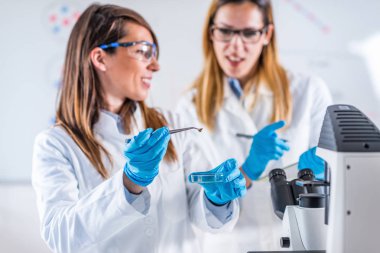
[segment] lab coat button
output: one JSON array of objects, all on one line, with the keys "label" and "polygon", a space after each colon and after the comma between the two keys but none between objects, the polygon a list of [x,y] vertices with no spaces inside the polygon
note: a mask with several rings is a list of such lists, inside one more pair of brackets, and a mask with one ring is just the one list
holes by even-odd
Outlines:
[{"label": "lab coat button", "polygon": [[145,230],[145,235],[149,236],[149,237],[153,235],[154,234],[154,230],[152,228],[148,228],[146,229]]},{"label": "lab coat button", "polygon": [[144,220],[145,224],[149,224],[148,225],[153,223],[153,218],[148,216],[148,218],[147,216]]}]

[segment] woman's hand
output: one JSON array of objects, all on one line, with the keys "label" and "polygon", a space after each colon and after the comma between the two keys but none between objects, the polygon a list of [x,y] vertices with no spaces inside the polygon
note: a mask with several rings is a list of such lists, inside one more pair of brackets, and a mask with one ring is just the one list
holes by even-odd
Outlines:
[{"label": "woman's hand", "polygon": [[[223,175],[224,180],[221,182],[199,183],[204,189],[206,197],[213,203],[217,205],[223,205],[233,200],[246,194],[246,182],[238,167],[235,159],[229,159],[213,169],[203,173],[210,175],[218,173]],[[196,173],[199,175],[200,173]]]},{"label": "woman's hand", "polygon": [[256,134],[253,138],[253,140],[248,157],[242,166],[244,173],[252,180],[257,180],[265,169],[270,160],[276,160],[280,159],[283,155],[285,151],[289,151],[290,148],[286,142],[278,137],[275,131],[285,126],[285,121],[279,121],[265,127]]},{"label": "woman's hand", "polygon": [[[127,159],[124,169],[124,173],[130,181],[139,186],[144,187],[152,183],[152,182],[159,172],[159,165],[165,154],[167,149],[170,138],[168,127],[162,127],[153,132],[152,128],[149,128],[141,132],[125,145],[124,155]],[[129,180],[124,180],[125,184]]]},{"label": "woman's hand", "polygon": [[314,174],[316,179],[320,180],[324,180],[325,162],[323,159],[316,155],[316,147],[314,147],[306,151],[300,156],[298,164],[298,169],[300,170],[305,169],[307,168],[312,170]]}]

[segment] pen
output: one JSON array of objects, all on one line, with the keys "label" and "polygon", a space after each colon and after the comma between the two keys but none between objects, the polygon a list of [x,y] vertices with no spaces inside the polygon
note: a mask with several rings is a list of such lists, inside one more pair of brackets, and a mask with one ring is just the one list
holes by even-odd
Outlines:
[{"label": "pen", "polygon": [[[251,139],[255,136],[253,135],[243,134],[241,133],[236,133],[236,136],[242,138],[246,138]],[[281,139],[282,141],[287,142],[289,141],[286,139]]]}]

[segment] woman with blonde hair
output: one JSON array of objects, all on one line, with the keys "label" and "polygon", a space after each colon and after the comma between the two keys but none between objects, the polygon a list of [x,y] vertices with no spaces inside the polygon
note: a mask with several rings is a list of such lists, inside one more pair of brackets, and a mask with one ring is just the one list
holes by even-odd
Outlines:
[{"label": "woman with blonde hair", "polygon": [[[231,156],[237,159],[241,170],[246,177],[248,190],[246,197],[241,200],[241,216],[233,232],[224,235],[212,236],[205,235],[204,243],[207,250],[217,250],[217,252],[246,252],[252,250],[275,250],[279,248],[281,222],[275,215],[271,204],[270,187],[268,180],[264,180],[271,169],[285,166],[298,162],[298,169],[310,167],[318,178],[323,177],[324,162],[314,154],[326,107],[331,103],[331,97],[325,84],[320,78],[292,73],[281,66],[278,59],[275,29],[270,0],[213,0],[206,18],[203,34],[204,67],[191,89],[179,102],[177,111],[192,124],[202,125],[207,129],[202,148],[207,151],[214,164]],[[297,168],[288,173],[296,174]]]},{"label": "woman with blonde hair", "polygon": [[245,194],[245,181],[234,159],[227,160],[207,174],[223,173],[224,177],[221,181],[207,184],[191,184],[187,179],[191,171],[208,169],[211,163],[201,155],[185,133],[171,135],[168,128],[184,127],[175,115],[148,107],[144,102],[149,92],[153,73],[159,70],[157,38],[148,23],[137,13],[132,10],[118,6],[93,4],[86,9],[73,28],[68,43],[65,61],[63,81],[56,116],[56,125],[38,135],[34,145],[32,183],[37,195],[37,201],[41,224],[42,237],[53,252],[102,252],[199,252],[199,247],[192,229],[192,225],[206,231],[215,232],[231,229],[236,222],[239,211],[237,198]]}]

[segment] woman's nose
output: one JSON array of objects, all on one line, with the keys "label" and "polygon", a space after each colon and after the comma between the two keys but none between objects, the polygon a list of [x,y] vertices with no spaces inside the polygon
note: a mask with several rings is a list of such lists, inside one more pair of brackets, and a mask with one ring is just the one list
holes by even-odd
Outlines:
[{"label": "woman's nose", "polygon": [[148,68],[152,71],[155,72],[160,70],[160,66],[158,62],[157,58],[153,57],[153,58],[149,65],[148,64]]},{"label": "woman's nose", "polygon": [[244,43],[242,39],[240,34],[234,34],[234,35],[231,39],[229,43],[231,48],[232,47],[235,50],[240,50],[244,48]]}]

